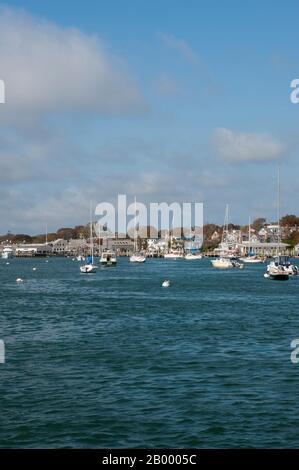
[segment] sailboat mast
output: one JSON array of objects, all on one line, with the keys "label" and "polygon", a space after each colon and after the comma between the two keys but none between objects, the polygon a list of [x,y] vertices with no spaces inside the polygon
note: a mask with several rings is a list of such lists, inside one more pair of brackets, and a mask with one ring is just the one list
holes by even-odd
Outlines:
[{"label": "sailboat mast", "polygon": [[137,240],[136,223],[136,208],[137,210],[136,201],[136,195],[134,198],[134,210],[135,214],[134,219],[134,251],[136,254],[137,250]]},{"label": "sailboat mast", "polygon": [[249,227],[248,225],[249,229],[248,238],[249,244],[248,248],[249,250],[249,254],[251,251],[251,245],[250,247],[251,239],[251,218],[249,215]]},{"label": "sailboat mast", "polygon": [[277,210],[278,228],[278,236],[277,255],[281,254],[280,253],[281,236],[280,229],[280,167],[278,164],[277,186]]},{"label": "sailboat mast", "polygon": [[92,202],[90,202],[90,236],[91,250],[92,264],[93,262],[94,255],[93,250],[93,238],[92,221]]}]

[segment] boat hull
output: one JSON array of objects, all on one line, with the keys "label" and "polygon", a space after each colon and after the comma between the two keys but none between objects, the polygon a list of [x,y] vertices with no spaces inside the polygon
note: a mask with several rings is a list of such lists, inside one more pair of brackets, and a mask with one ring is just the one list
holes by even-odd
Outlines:
[{"label": "boat hull", "polygon": [[233,268],[233,265],[230,260],[216,259],[215,260],[211,260],[212,266],[218,269],[229,269]]},{"label": "boat hull", "polygon": [[140,255],[132,255],[130,258],[130,262],[133,263],[143,263],[147,260],[146,259],[144,256]]},{"label": "boat hull", "polygon": [[84,274],[86,274],[95,273],[96,271],[96,266],[92,265],[85,265],[80,267],[80,272]]},{"label": "boat hull", "polygon": [[270,278],[270,279],[280,281],[285,281],[289,279],[289,274],[279,273],[277,274],[269,274]]}]

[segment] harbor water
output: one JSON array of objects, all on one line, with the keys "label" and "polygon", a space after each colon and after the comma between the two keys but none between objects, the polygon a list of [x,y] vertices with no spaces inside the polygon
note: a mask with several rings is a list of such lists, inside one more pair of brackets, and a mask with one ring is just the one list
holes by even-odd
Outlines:
[{"label": "harbor water", "polygon": [[[299,447],[299,365],[290,361],[290,342],[299,336],[299,319],[298,308],[299,276],[286,282],[275,282],[264,278],[265,265],[248,265],[242,270],[235,269],[222,271],[214,269],[208,259],[194,261],[151,259],[140,265],[130,264],[127,258],[120,258],[115,268],[99,267],[97,274],[80,275],[78,262],[68,258],[19,259],[0,260],[0,338],[5,342],[6,362],[0,365],[0,448],[78,447],[82,448],[151,447],[166,448]],[[165,279],[170,279],[170,287],[164,289],[161,285]],[[17,284],[18,277],[25,281]]]}]

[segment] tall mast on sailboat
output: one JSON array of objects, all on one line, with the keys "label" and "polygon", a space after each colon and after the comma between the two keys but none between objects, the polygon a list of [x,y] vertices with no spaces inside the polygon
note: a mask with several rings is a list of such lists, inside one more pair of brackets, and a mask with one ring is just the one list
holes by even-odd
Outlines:
[{"label": "tall mast on sailboat", "polygon": [[134,198],[134,210],[135,214],[134,219],[134,251],[136,254],[137,250],[137,241],[136,234],[137,236],[136,229],[136,207],[137,209],[136,200],[136,195]]},{"label": "tall mast on sailboat", "polygon": [[91,249],[92,265],[94,261],[93,242],[93,238],[92,221],[92,203],[90,200],[90,237]]},{"label": "tall mast on sailboat", "polygon": [[278,237],[277,254],[279,257],[280,253],[281,236],[280,229],[280,166],[278,165],[277,184],[277,210],[278,228]]}]

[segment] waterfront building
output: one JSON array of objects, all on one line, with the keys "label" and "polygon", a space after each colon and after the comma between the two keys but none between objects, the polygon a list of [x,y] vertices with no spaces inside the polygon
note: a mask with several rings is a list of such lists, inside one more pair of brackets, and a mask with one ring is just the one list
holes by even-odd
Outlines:
[{"label": "waterfront building", "polygon": [[42,243],[37,243],[35,244],[24,244],[18,245],[15,251],[16,255],[17,256],[22,257],[41,256],[45,256],[50,255],[53,253],[53,249],[51,245],[50,244]]}]

